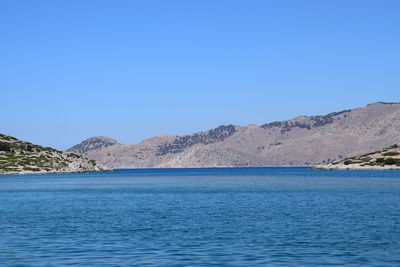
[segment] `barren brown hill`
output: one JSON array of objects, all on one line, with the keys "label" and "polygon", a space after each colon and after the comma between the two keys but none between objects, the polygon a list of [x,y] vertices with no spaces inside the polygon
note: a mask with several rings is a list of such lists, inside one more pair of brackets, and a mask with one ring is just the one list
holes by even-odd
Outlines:
[{"label": "barren brown hill", "polygon": [[197,167],[250,166],[306,166],[329,163],[337,160],[378,150],[400,142],[400,103],[383,103],[379,102],[360,108],[331,113],[324,116],[301,116],[288,121],[274,122],[262,125],[238,126],[229,125],[203,132],[182,136],[177,136],[160,135],[137,144],[128,145],[116,144],[106,147],[86,151],[84,155],[101,163],[111,168],[164,168]]}]

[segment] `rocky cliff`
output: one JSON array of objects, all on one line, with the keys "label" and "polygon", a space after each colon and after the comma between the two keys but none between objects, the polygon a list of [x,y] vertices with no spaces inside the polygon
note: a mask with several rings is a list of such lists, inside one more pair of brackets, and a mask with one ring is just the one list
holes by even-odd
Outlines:
[{"label": "rocky cliff", "polygon": [[208,131],[182,136],[160,135],[144,141],[139,144],[126,145],[116,144],[86,151],[82,154],[111,168],[143,168],[206,167],[241,166],[312,166],[318,164],[326,164],[352,156],[363,154],[382,149],[396,143],[400,143],[400,103],[381,103],[368,104],[366,107],[336,112],[321,116],[300,116],[291,120],[268,123],[262,125],[236,126],[232,125],[222,126]]},{"label": "rocky cliff", "polygon": [[41,173],[76,172],[87,172],[104,171],[108,169],[98,164],[95,160],[84,158],[76,154],[59,151],[48,147],[44,147],[21,141],[8,135],[0,134],[0,174],[24,174]]}]

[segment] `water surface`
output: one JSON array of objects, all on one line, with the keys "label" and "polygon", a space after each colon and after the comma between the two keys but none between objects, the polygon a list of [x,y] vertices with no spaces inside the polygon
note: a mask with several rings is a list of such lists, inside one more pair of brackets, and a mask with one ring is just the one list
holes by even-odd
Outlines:
[{"label": "water surface", "polygon": [[78,266],[131,265],[154,266],[221,266],[225,265],[246,266],[308,266],[335,265],[358,266],[400,266],[400,171],[312,171],[306,168],[233,168],[229,169],[192,169],[124,170],[108,173],[10,176],[0,176],[0,265],[13,266],[50,266],[69,265]]}]

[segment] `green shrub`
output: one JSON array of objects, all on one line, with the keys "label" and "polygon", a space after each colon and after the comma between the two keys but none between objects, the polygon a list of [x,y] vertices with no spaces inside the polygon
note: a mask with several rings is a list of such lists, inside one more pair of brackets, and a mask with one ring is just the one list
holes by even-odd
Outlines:
[{"label": "green shrub", "polygon": [[385,159],[383,158],[377,158],[375,162],[381,164],[381,163],[385,163]]},{"label": "green shrub", "polygon": [[398,152],[388,152],[381,154],[384,156],[395,156],[400,155],[400,153]]},{"label": "green shrub", "polygon": [[400,164],[400,159],[388,158],[385,160],[385,164],[388,165],[393,165]]},{"label": "green shrub", "polygon": [[22,168],[26,171],[40,171],[40,169],[36,168],[26,167]]},{"label": "green shrub", "polygon": [[349,165],[353,163],[351,160],[345,160],[344,163],[344,165]]},{"label": "green shrub", "polygon": [[4,142],[0,142],[0,151],[4,151],[6,152],[11,151],[12,146],[11,145],[10,143]]}]

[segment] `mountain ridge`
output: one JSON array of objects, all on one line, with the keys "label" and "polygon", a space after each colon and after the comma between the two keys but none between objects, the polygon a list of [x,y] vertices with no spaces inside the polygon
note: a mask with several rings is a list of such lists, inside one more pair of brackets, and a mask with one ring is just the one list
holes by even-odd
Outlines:
[{"label": "mountain ridge", "polygon": [[210,130],[182,136],[175,136],[161,135],[146,140],[138,144],[123,145],[119,144],[88,151],[85,156],[97,160],[109,167],[116,168],[174,168],[197,167],[274,166],[310,166],[318,164],[326,164],[346,157],[369,152],[400,142],[400,103],[388,102],[376,102],[361,108],[349,109],[316,116],[299,116],[289,120],[267,123],[260,125],[237,126],[233,125],[223,125]]},{"label": "mountain ridge", "polygon": [[70,152],[81,155],[85,155],[88,152],[92,150],[100,149],[105,147],[112,146],[118,144],[117,140],[108,137],[100,136],[95,136],[84,140],[81,143],[74,146],[69,149],[66,150],[66,152]]}]

